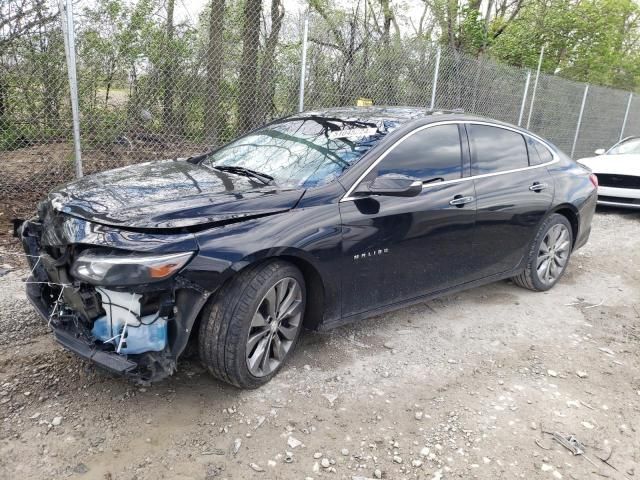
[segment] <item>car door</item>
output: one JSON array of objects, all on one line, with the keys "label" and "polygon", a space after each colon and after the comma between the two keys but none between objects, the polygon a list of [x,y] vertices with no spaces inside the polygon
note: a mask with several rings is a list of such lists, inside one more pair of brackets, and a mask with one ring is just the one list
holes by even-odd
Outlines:
[{"label": "car door", "polygon": [[554,183],[535,147],[540,147],[545,155],[553,155],[540,142],[515,130],[495,125],[471,123],[467,125],[471,154],[472,170],[477,200],[477,214],[473,246],[475,271],[478,279],[514,270],[524,257],[541,221],[548,211],[553,200]]},{"label": "car door", "polygon": [[[464,280],[471,258],[472,233],[475,220],[475,206],[473,182],[468,178],[469,166],[468,149],[461,146],[460,135],[466,135],[463,127],[453,123],[421,126],[391,147],[360,181],[355,184],[339,204],[343,229],[343,267],[342,271],[343,305],[342,313],[345,317],[414,298],[429,292],[441,290]],[[375,196],[354,197],[352,192],[360,183],[373,181],[376,177],[388,174],[401,174],[417,178],[423,182],[422,192],[415,197]]]}]

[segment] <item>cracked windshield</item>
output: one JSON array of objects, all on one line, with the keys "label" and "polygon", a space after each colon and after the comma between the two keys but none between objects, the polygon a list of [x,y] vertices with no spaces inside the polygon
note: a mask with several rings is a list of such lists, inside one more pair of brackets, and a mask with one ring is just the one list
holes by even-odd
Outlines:
[{"label": "cracked windshield", "polygon": [[272,124],[249,134],[216,151],[205,160],[203,164],[210,167],[240,167],[271,176],[279,187],[312,187],[326,183],[339,176],[396,127],[395,122],[385,121],[351,121],[314,116],[302,118],[292,118]]}]

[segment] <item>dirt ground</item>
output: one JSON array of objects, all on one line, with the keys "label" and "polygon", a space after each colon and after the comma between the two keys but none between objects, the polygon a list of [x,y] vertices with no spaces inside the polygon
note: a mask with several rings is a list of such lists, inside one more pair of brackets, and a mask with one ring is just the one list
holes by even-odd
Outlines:
[{"label": "dirt ground", "polygon": [[[255,391],[240,391],[211,379],[194,360],[181,362],[178,375],[145,389],[104,373],[62,350],[28,306],[18,281],[25,272],[16,270],[0,278],[0,477],[10,479],[78,478],[113,479],[390,479],[488,479],[511,478],[538,479],[640,478],[640,213],[599,209],[589,244],[574,254],[565,278],[550,292],[534,294],[505,281],[433,301],[322,334],[307,333],[289,365],[268,385]],[[552,438],[553,432],[576,436],[586,453],[576,457]]]}]

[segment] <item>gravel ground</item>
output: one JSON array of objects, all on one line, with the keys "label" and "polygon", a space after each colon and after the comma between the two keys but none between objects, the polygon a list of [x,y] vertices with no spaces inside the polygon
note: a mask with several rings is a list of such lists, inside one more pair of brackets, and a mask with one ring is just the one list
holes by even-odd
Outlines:
[{"label": "gravel ground", "polygon": [[[322,334],[307,333],[289,365],[269,385],[254,391],[240,391],[210,379],[195,360],[181,362],[178,375],[144,389],[102,372],[60,349],[28,306],[18,281],[25,272],[16,270],[0,278],[0,464],[0,478],[193,479],[387,479],[520,478],[531,479],[640,478],[640,213],[599,209],[589,245],[574,254],[565,278],[550,293],[532,293],[505,281],[433,301]],[[584,447],[585,455],[575,456],[553,439],[553,432],[575,436]]]}]

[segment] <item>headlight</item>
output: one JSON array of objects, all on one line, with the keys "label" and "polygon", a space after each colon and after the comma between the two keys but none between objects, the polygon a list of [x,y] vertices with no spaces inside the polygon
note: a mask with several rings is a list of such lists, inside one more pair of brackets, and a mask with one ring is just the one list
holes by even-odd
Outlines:
[{"label": "headlight", "polygon": [[98,250],[86,250],[80,254],[72,265],[71,274],[76,278],[95,285],[123,286],[150,283],[165,280],[181,269],[193,257],[193,252],[165,254],[154,254],[111,252],[106,252]]}]

